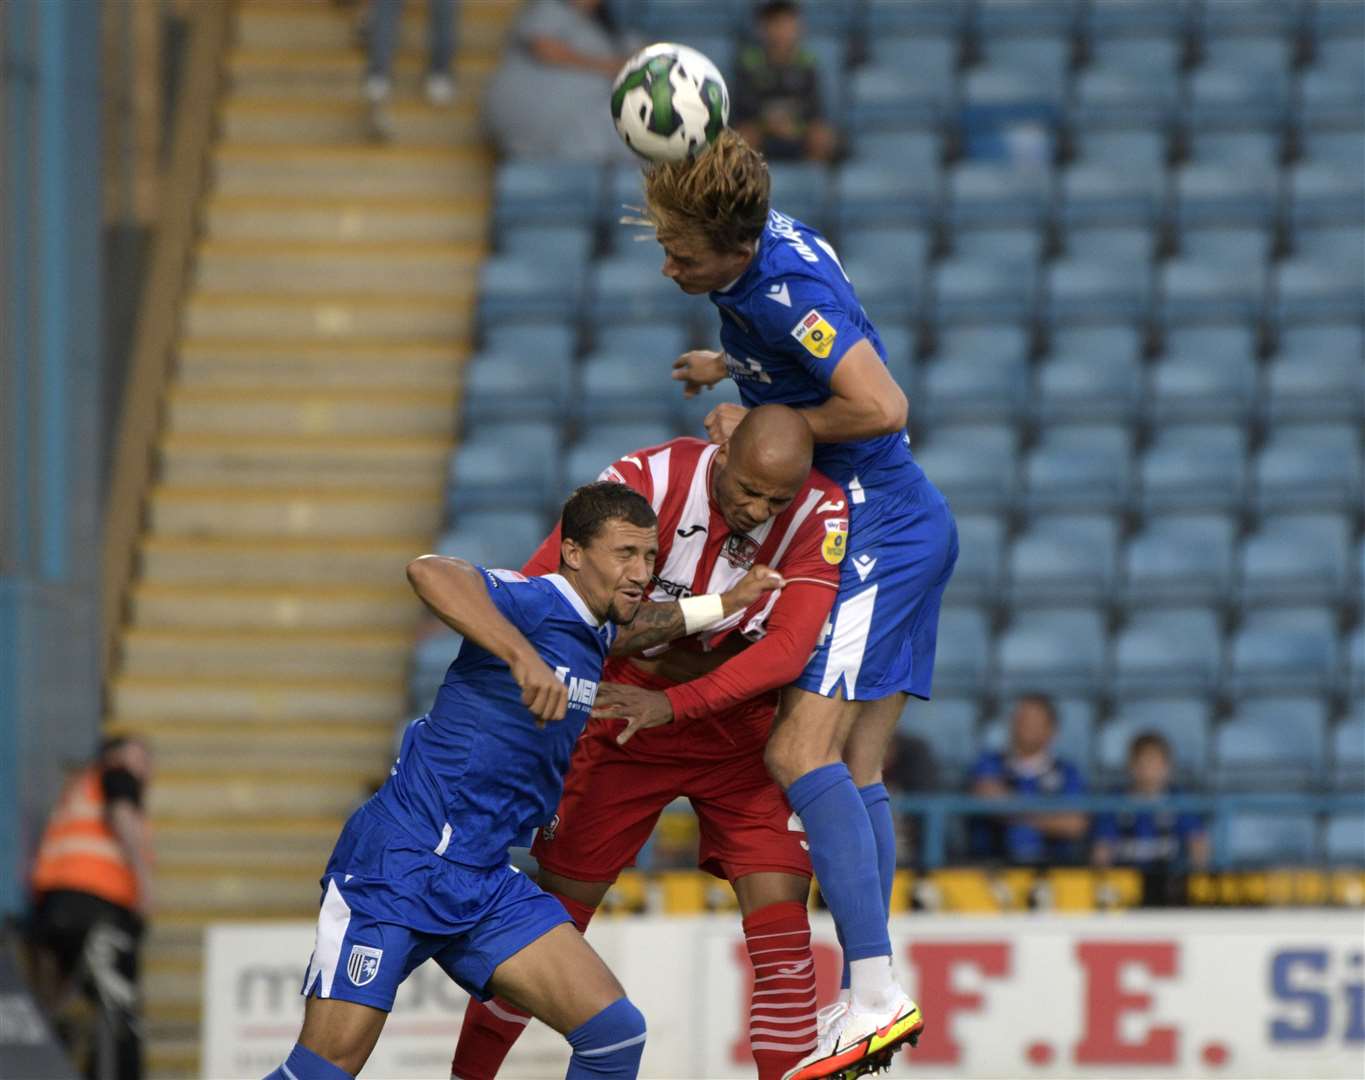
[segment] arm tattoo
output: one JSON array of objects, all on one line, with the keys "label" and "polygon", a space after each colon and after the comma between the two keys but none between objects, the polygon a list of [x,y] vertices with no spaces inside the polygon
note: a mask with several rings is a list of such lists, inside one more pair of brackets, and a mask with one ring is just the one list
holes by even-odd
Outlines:
[{"label": "arm tattoo", "polygon": [[620,628],[611,651],[611,655],[626,655],[639,652],[682,636],[685,632],[684,621],[680,605],[674,601],[659,602],[647,601],[642,603],[632,622]]}]

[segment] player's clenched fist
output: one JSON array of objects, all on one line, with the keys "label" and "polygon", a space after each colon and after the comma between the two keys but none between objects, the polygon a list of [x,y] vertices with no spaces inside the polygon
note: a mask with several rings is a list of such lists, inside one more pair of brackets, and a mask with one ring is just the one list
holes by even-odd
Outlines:
[{"label": "player's clenched fist", "polygon": [[778,572],[761,563],[752,567],[734,587],[721,595],[723,608],[727,616],[737,611],[743,611],[756,602],[763,594],[783,587],[786,583]]},{"label": "player's clenched fist", "polygon": [[684,393],[685,398],[695,397],[701,390],[709,388],[726,377],[728,373],[724,360],[724,352],[705,350],[693,350],[683,354],[674,361],[672,379],[685,382]]},{"label": "player's clenched fist", "polygon": [[748,411],[745,407],[734,403],[726,402],[718,405],[709,412],[704,421],[705,428],[712,443],[722,444],[728,441],[735,429],[744,418]]},{"label": "player's clenched fist", "polygon": [[546,722],[562,720],[566,715],[568,700],[568,688],[537,655],[531,654],[515,660],[509,664],[511,674],[522,691],[522,701],[537,719],[539,725],[543,726]]}]

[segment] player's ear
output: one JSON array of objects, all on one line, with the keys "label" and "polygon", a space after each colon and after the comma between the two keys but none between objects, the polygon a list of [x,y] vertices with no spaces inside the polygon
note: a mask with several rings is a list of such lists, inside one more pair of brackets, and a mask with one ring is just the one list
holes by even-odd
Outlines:
[{"label": "player's ear", "polygon": [[566,538],[561,541],[561,560],[562,564],[575,571],[581,570],[583,562],[583,550],[574,540]]},{"label": "player's ear", "polygon": [[728,461],[729,449],[729,440],[721,444],[715,454],[713,460],[715,468],[720,469],[724,469]]}]

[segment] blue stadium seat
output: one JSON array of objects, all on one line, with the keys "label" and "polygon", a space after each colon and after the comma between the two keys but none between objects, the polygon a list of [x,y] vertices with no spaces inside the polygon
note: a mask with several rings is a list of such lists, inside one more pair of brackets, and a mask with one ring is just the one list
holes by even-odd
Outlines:
[{"label": "blue stadium seat", "polygon": [[989,627],[985,615],[977,609],[952,606],[943,609],[940,616],[934,670],[934,688],[936,693],[980,694],[984,690],[989,669],[990,649]]},{"label": "blue stadium seat", "polygon": [[[1357,699],[1365,698],[1365,626],[1361,626],[1352,634],[1348,644],[1348,655],[1346,663],[1346,691]],[[1362,571],[1361,577],[1365,577],[1365,571]],[[1361,561],[1365,561],[1364,553]]]},{"label": "blue stadium seat", "polygon": [[593,327],[596,352],[637,357],[642,364],[654,366],[657,373],[667,377],[674,359],[688,349],[690,339],[685,324],[648,324],[644,325],[603,326]]},{"label": "blue stadium seat", "polygon": [[1042,234],[1033,227],[1009,228],[971,229],[957,232],[953,237],[952,244],[954,254],[963,258],[975,260],[994,257],[1012,263],[1037,264],[1043,256],[1044,243]]},{"label": "blue stadium seat", "polygon": [[1337,670],[1337,634],[1334,613],[1321,608],[1258,609],[1248,615],[1232,642],[1230,669],[1230,687],[1237,696],[1248,696],[1259,693],[1326,693],[1332,688]]},{"label": "blue stadium seat", "polygon": [[1172,697],[1168,698],[1146,698],[1121,702],[1115,716],[1099,733],[1099,765],[1112,780],[1124,773],[1132,741],[1136,736],[1148,732],[1158,732],[1166,738],[1172,749],[1174,770],[1177,776],[1203,779],[1208,759],[1212,725],[1209,704],[1201,697]]},{"label": "blue stadium seat", "polygon": [[1285,425],[1275,429],[1254,462],[1257,505],[1260,513],[1321,510],[1356,513],[1361,505],[1362,468],[1359,430],[1349,425],[1304,425]]},{"label": "blue stadium seat", "polygon": [[1059,325],[1124,322],[1137,324],[1146,318],[1151,304],[1151,276],[1146,264],[1062,257],[1047,267],[1044,306],[1047,322]]},{"label": "blue stadium seat", "polygon": [[1222,633],[1215,612],[1205,608],[1170,608],[1136,613],[1115,640],[1113,678],[1114,693],[1125,698],[1140,696],[1211,695],[1218,689],[1222,667]]},{"label": "blue stadium seat", "polygon": [[879,320],[878,332],[886,353],[888,372],[911,400],[918,392],[918,376],[916,364],[917,349],[914,334],[907,326],[897,323],[891,323]]},{"label": "blue stadium seat", "polygon": [[[1360,118],[1365,109],[1365,83],[1358,71],[1321,67],[1305,72],[1300,82],[1298,116],[1298,123],[1311,132],[1359,126]],[[1310,152],[1310,159],[1316,159],[1316,155]]]},{"label": "blue stadium seat", "polygon": [[674,423],[681,394],[678,386],[668,376],[668,358],[645,359],[633,354],[593,353],[583,360],[581,393],[575,404],[580,421],[590,425],[606,422],[648,421],[670,425]]},{"label": "blue stadium seat", "polygon": [[1246,431],[1241,427],[1177,426],[1162,429],[1140,461],[1140,503],[1143,513],[1242,511],[1247,486]]},{"label": "blue stadium seat", "polygon": [[439,553],[455,555],[483,565],[519,570],[536,550],[549,531],[544,514],[536,511],[504,511],[491,510],[482,512],[465,524],[457,525],[442,536],[438,549]]},{"label": "blue stadium seat", "polygon": [[1034,414],[1041,425],[1094,421],[1130,422],[1136,417],[1141,399],[1143,380],[1139,340],[1131,329],[1118,327],[1096,327],[1065,331],[1054,337],[1052,355],[1038,370]]},{"label": "blue stadium seat", "polygon": [[1129,37],[1144,37],[1172,41],[1183,26],[1184,6],[1179,0],[1094,0],[1085,13],[1085,33],[1097,44],[1112,40],[1123,40]]},{"label": "blue stadium seat", "polygon": [[1333,778],[1334,786],[1342,790],[1365,790],[1365,708],[1364,699],[1357,697],[1355,713],[1341,720],[1333,733],[1329,758],[1334,772]]},{"label": "blue stadium seat", "polygon": [[1277,133],[1252,132],[1200,131],[1193,135],[1190,155],[1197,162],[1234,168],[1246,167],[1261,171],[1273,170],[1278,167],[1281,150],[1281,141]]},{"label": "blue stadium seat", "polygon": [[461,400],[465,423],[526,420],[561,421],[569,406],[572,390],[572,367],[568,358],[552,353],[520,353],[484,351],[471,358],[464,368]]},{"label": "blue stadium seat", "polygon": [[771,205],[786,214],[820,229],[824,228],[827,216],[826,209],[830,186],[830,170],[824,164],[813,162],[772,162],[769,166],[771,185]]},{"label": "blue stadium seat", "polygon": [[1232,351],[1218,352],[1196,347],[1169,352],[1152,373],[1150,407],[1152,419],[1158,423],[1194,421],[1246,421],[1251,417],[1257,401],[1257,369],[1251,352]]},{"label": "blue stadium seat", "polygon": [[1295,165],[1288,170],[1288,190],[1291,222],[1296,229],[1316,225],[1359,225],[1365,218],[1365,193],[1362,189],[1358,163],[1354,172],[1347,163],[1306,161]]},{"label": "blue stadium seat", "polygon": [[1008,601],[1015,608],[1064,604],[1102,604],[1112,589],[1115,573],[1118,528],[1113,518],[1095,515],[1075,516],[1059,515],[1038,520],[1012,542],[1007,559]]},{"label": "blue stadium seat", "polygon": [[1160,269],[1161,294],[1160,315],[1166,325],[1201,323],[1236,323],[1249,321],[1257,314],[1264,289],[1264,269],[1260,263],[1241,267],[1177,258],[1168,261]]},{"label": "blue stadium seat", "polygon": [[1021,693],[1042,685],[1058,695],[1094,696],[1102,688],[1106,655],[1106,638],[1103,619],[1095,611],[1070,609],[1026,612],[1015,616],[1010,627],[998,640],[998,689],[1003,694]]},{"label": "blue stadium seat", "polygon": [[927,702],[911,698],[901,717],[897,728],[902,732],[919,736],[932,748],[943,786],[950,790],[959,786],[979,754],[981,747],[977,731],[979,707],[975,698],[949,698],[936,693],[934,700]]},{"label": "blue stadium seat", "polygon": [[1127,429],[1117,425],[1053,426],[1044,432],[1038,444],[1029,454],[1024,463],[1025,507],[1030,515],[1054,512],[1087,512],[1118,513],[1127,508],[1132,486],[1132,439]]},{"label": "blue stadium seat", "polygon": [[437,631],[419,640],[413,650],[412,661],[407,684],[410,708],[416,712],[425,712],[432,704],[450,665],[458,654],[464,639],[443,626]]},{"label": "blue stadium seat", "polygon": [[936,485],[946,494],[957,512],[1006,513],[1012,506],[1017,486],[1017,442],[1011,428],[993,425],[964,425],[934,429],[928,447],[915,446],[914,453],[917,460]]},{"label": "blue stadium seat", "polygon": [[840,245],[839,255],[846,273],[857,289],[859,299],[874,321],[906,320],[915,316],[924,297],[925,271],[929,242],[924,231],[908,228],[889,228],[880,230],[864,229],[847,231]]},{"label": "blue stadium seat", "polygon": [[953,229],[994,228],[1009,226],[1037,227],[1042,221],[1046,203],[1046,177],[1040,173],[1004,165],[967,163],[952,169],[948,176],[949,199],[947,217]]},{"label": "blue stadium seat", "polygon": [[579,314],[582,302],[581,275],[565,275],[559,266],[528,257],[494,256],[483,262],[480,273],[479,315],[485,325],[507,322],[562,320]]},{"label": "blue stadium seat", "polygon": [[938,423],[1009,419],[1022,414],[1027,384],[1026,339],[1018,327],[993,327],[944,333],[936,359],[926,365],[915,412]]},{"label": "blue stadium seat", "polygon": [[[1078,767],[1084,776],[1088,777],[1093,757],[1096,725],[1096,707],[1092,700],[1084,698],[1060,698],[1053,701],[1057,714],[1057,727],[1053,746],[1055,753]],[[988,749],[1003,751],[1008,747],[1010,715],[1009,703],[1005,703],[1005,709],[987,724],[981,742]]]},{"label": "blue stadium seat", "polygon": [[941,324],[1022,322],[1033,313],[1037,291],[1037,268],[1029,262],[1007,262],[1000,260],[950,257],[933,266],[933,317]]},{"label": "blue stadium seat", "polygon": [[1347,596],[1350,582],[1348,521],[1334,515],[1301,515],[1264,518],[1259,531],[1245,540],[1240,561],[1239,603],[1246,608],[1278,605],[1329,604]]},{"label": "blue stadium seat", "polygon": [[1262,287],[1265,280],[1264,265],[1271,255],[1271,235],[1263,230],[1254,228],[1187,229],[1180,237],[1181,255],[1198,263],[1214,265],[1224,269],[1241,270],[1247,274],[1247,279]]},{"label": "blue stadium seat", "polygon": [[1060,120],[1065,74],[1062,68],[987,63],[969,70],[963,77],[959,118],[963,152],[967,158],[982,161],[1010,162],[1042,170],[1050,163],[1054,150],[1054,132]]},{"label": "blue stadium seat", "polygon": [[918,176],[936,176],[940,170],[942,154],[941,140],[937,132],[887,131],[868,130],[858,134],[852,149],[852,161],[912,173]]},{"label": "blue stadium seat", "polygon": [[1131,175],[1141,176],[1154,185],[1162,180],[1168,152],[1166,135],[1158,126],[1148,130],[1113,130],[1106,128],[1081,128],[1077,134],[1077,155],[1079,160],[1088,165],[1117,169]]},{"label": "blue stadium seat", "polygon": [[483,338],[483,352],[491,355],[510,356],[520,359],[550,358],[567,362],[573,358],[577,333],[575,326],[568,321],[557,324],[535,323],[505,323],[487,328]]},{"label": "blue stadium seat", "polygon": [[1231,718],[1216,731],[1214,749],[1214,774],[1217,787],[1268,790],[1307,787],[1317,782],[1322,773],[1326,743],[1327,711],[1322,699],[1294,697],[1260,697],[1238,703]]},{"label": "blue stadium seat", "polygon": [[936,166],[919,169],[904,169],[888,163],[855,161],[844,165],[838,175],[833,210],[841,230],[862,226],[899,226],[923,224],[935,214],[941,198],[939,173]]},{"label": "blue stadium seat", "polygon": [[1313,818],[1307,814],[1249,812],[1231,813],[1227,828],[1228,857],[1234,864],[1265,865],[1280,863],[1303,864],[1312,861],[1316,854],[1316,831]]},{"label": "blue stadium seat", "polygon": [[[604,194],[600,201],[600,222],[604,227],[614,252],[636,249],[634,238],[646,230],[641,227],[626,226],[621,223],[622,216],[637,217],[644,201],[643,190],[642,166],[628,164],[619,164],[611,167],[607,175]],[[655,245],[644,244],[638,246],[645,248]]]},{"label": "blue stadium seat", "polygon": [[1279,354],[1267,373],[1266,415],[1272,424],[1287,422],[1331,422],[1358,423],[1365,419],[1365,340],[1360,327],[1347,324],[1310,325],[1287,327],[1281,337]]},{"label": "blue stadium seat", "polygon": [[1115,226],[1132,225],[1150,227],[1155,219],[1162,184],[1157,176],[1144,170],[1126,169],[1120,165],[1079,163],[1060,172],[1060,220],[1068,228],[1083,226]]},{"label": "blue stadium seat", "polygon": [[1204,47],[1207,55],[1217,57],[1226,52],[1236,57],[1238,45],[1263,63],[1274,62],[1286,67],[1291,58],[1288,35],[1298,29],[1305,5],[1302,0],[1238,0],[1233,5],[1204,4],[1193,27],[1204,35]]},{"label": "blue stadium seat", "polygon": [[537,223],[554,226],[570,224],[589,224],[594,218],[602,190],[602,169],[595,164],[558,162],[509,162],[499,166],[495,179],[495,209],[497,222],[508,225]]},{"label": "blue stadium seat", "polygon": [[662,276],[655,267],[642,266],[639,260],[621,256],[611,256],[599,260],[593,265],[589,293],[589,315],[596,325],[606,325],[612,322],[643,322],[661,319],[675,321],[700,314],[702,299],[686,295],[670,280]]},{"label": "blue stadium seat", "polygon": [[674,435],[672,425],[665,423],[633,422],[610,424],[594,430],[570,449],[565,459],[563,490],[565,496],[578,486],[595,481],[602,471],[623,455],[667,441]]},{"label": "blue stadium seat", "polygon": [[[1296,255],[1308,262],[1335,265],[1358,276],[1365,275],[1365,225],[1301,228],[1294,235],[1294,247]],[[1365,160],[1365,143],[1361,143],[1362,160]]]},{"label": "blue stadium seat", "polygon": [[851,131],[918,128],[923,129],[934,127],[940,123],[954,92],[954,80],[905,66],[898,62],[893,64],[870,64],[855,70],[849,78],[846,117]]},{"label": "blue stadium seat", "polygon": [[1277,192],[1275,173],[1240,167],[1191,163],[1176,170],[1174,191],[1176,222],[1181,229],[1223,225],[1246,225],[1265,228],[1270,224]]},{"label": "blue stadium seat", "polygon": [[1329,816],[1324,833],[1324,855],[1327,862],[1334,865],[1345,864],[1359,866],[1365,863],[1365,814],[1338,813]]},{"label": "blue stadium seat", "polygon": [[741,404],[737,383],[730,379],[724,379],[710,390],[705,391],[690,399],[682,398],[678,407],[678,430],[684,434],[706,439],[706,434],[703,424],[706,415],[719,404],[726,402]]},{"label": "blue stadium seat", "polygon": [[947,36],[955,34],[962,29],[969,10],[955,0],[921,0],[908,4],[901,0],[866,0],[867,27],[870,38],[888,34],[917,34]]},{"label": "blue stadium seat", "polygon": [[[993,45],[1007,44],[1019,37],[1027,39],[1051,34],[1059,43],[1074,31],[1085,5],[1077,0],[979,0],[975,14],[977,30]],[[1042,58],[1063,67],[1066,59],[1065,52],[1059,50],[1055,56],[1050,52]]]},{"label": "blue stadium seat", "polygon": [[947,592],[949,602],[955,604],[994,604],[1000,599],[1005,528],[1002,517],[974,514],[965,514],[957,517],[960,552]]},{"label": "blue stadium seat", "polygon": [[1230,518],[1211,514],[1149,518],[1144,529],[1131,539],[1123,558],[1122,602],[1130,609],[1152,606],[1167,606],[1194,603],[1222,606],[1228,601],[1233,578],[1235,526]]},{"label": "blue stadium seat", "polygon": [[1067,231],[1064,242],[1067,255],[1081,263],[1093,263],[1115,262],[1126,266],[1145,267],[1153,260],[1156,239],[1151,229],[1145,226],[1130,226],[1077,228]]},{"label": "blue stadium seat", "polygon": [[559,428],[548,424],[496,423],[474,429],[452,455],[447,501],[460,514],[490,510],[521,510],[540,512],[551,506],[559,492],[558,463],[560,459]]},{"label": "blue stadium seat", "polygon": [[[1320,3],[1315,5],[1313,13],[1316,21],[1315,66],[1322,69],[1358,74],[1365,66],[1365,58],[1361,55],[1365,47],[1361,33],[1362,12],[1357,5],[1347,4]],[[1328,19],[1350,19],[1349,25],[1330,25]]]},{"label": "blue stadium seat", "polygon": [[952,84],[957,63],[959,47],[957,39],[951,36],[920,33],[869,34],[867,42],[868,60],[870,64],[889,70],[901,67],[912,70],[925,78],[936,78],[944,87]]},{"label": "blue stadium seat", "polygon": [[1130,36],[1104,36],[1094,39],[1091,48],[1091,62],[1094,69],[1102,71],[1114,71],[1145,76],[1155,83],[1177,85],[1182,45],[1174,35],[1134,35]]},{"label": "blue stadium seat", "polygon": [[498,250],[501,255],[534,260],[561,266],[579,266],[588,261],[592,252],[594,237],[588,224],[551,226],[542,223],[505,225],[498,232]]},{"label": "blue stadium seat", "polygon": [[1273,287],[1275,295],[1274,318],[1282,326],[1305,322],[1333,322],[1358,321],[1365,317],[1365,284],[1348,269],[1329,263],[1308,262],[1297,258],[1280,262],[1275,269]]},{"label": "blue stadium seat", "polygon": [[[1147,165],[1162,163],[1150,155],[1154,143],[1165,149],[1163,132],[1174,116],[1178,100],[1178,88],[1173,61],[1169,66],[1169,78],[1155,77],[1153,67],[1132,67],[1123,59],[1107,60],[1102,57],[1096,59],[1092,67],[1078,75],[1070,118],[1082,134],[1082,158],[1093,163],[1105,163],[1106,155],[1092,152],[1091,138],[1107,130],[1121,129],[1123,134],[1138,136],[1128,146],[1137,151],[1136,160]],[[1108,42],[1101,48],[1112,51],[1115,43]],[[1157,43],[1163,51],[1168,42]],[[1134,42],[1123,42],[1126,48]]]},{"label": "blue stadium seat", "polygon": [[1186,122],[1192,129],[1271,128],[1282,123],[1288,105],[1289,83],[1285,67],[1275,68],[1206,65],[1190,74],[1187,89]]}]

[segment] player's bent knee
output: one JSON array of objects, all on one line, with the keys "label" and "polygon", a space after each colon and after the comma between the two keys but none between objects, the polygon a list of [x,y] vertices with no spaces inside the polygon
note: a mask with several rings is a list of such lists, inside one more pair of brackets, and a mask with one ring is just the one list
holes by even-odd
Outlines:
[{"label": "player's bent knee", "polygon": [[826,765],[835,763],[840,760],[837,748],[830,739],[818,737],[818,733],[804,733],[788,730],[778,729],[769,740],[764,752],[765,765],[769,773],[777,783],[785,789],[802,776]]},{"label": "player's bent knee", "polygon": [[646,1024],[644,1015],[627,997],[621,997],[567,1035],[573,1054],[566,1080],[586,1080],[591,1077],[632,1078],[637,1076],[646,1038]]}]

